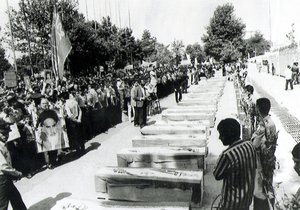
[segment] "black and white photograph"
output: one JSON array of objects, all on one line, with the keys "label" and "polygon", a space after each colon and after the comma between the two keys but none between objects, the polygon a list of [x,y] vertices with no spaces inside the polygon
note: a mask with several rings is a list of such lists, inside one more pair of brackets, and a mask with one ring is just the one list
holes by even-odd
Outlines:
[{"label": "black and white photograph", "polygon": [[204,210],[300,210],[300,94],[300,17],[299,13],[300,1],[296,0],[31,0],[0,0],[0,210]]}]

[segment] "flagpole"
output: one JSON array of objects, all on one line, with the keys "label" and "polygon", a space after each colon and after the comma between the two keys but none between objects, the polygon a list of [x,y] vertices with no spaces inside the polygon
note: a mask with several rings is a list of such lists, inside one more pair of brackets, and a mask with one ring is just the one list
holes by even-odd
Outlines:
[{"label": "flagpole", "polygon": [[118,0],[118,7],[119,21],[119,26],[121,29],[122,25],[121,20],[120,7],[120,1]]},{"label": "flagpole", "polygon": [[86,11],[87,21],[89,21],[88,15],[88,11],[87,0],[85,0],[86,7]]},{"label": "flagpole", "polygon": [[11,15],[10,14],[9,5],[8,0],[6,0],[7,6],[8,16],[9,20],[9,24],[11,39],[11,43],[12,41],[11,45],[13,53],[14,63],[14,68],[17,73],[17,70],[16,57],[15,52],[14,39],[12,31]]},{"label": "flagpole", "polygon": [[95,30],[97,30],[96,19],[95,5],[95,1],[93,0],[93,5],[94,19],[94,26]]},{"label": "flagpole", "polygon": [[54,20],[54,15],[53,16],[52,21],[52,30],[54,30],[53,34],[54,36],[54,46],[52,45],[53,46],[54,60],[54,67],[53,72],[58,79],[59,79],[58,70],[58,61],[57,50],[56,35],[56,29],[55,25],[53,28],[53,21],[57,21],[56,20],[58,13],[57,15],[56,5],[56,1],[53,8],[53,13],[56,17]]}]

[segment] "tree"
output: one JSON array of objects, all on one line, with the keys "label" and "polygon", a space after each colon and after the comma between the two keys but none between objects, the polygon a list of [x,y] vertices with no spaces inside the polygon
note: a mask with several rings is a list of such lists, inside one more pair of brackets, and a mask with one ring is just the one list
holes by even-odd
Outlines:
[{"label": "tree", "polygon": [[172,52],[168,49],[169,45],[165,46],[161,43],[157,43],[156,46],[156,54],[152,54],[154,55],[151,57],[150,56],[150,60],[155,61],[157,61],[157,64],[162,66],[169,65],[173,59]]},{"label": "tree", "polygon": [[175,64],[177,67],[180,63],[182,59],[182,57],[185,53],[184,49],[184,45],[182,41],[180,40],[174,40],[171,44],[171,48],[172,50],[175,63]]},{"label": "tree", "polygon": [[200,63],[205,60],[205,55],[203,50],[199,43],[195,43],[192,45],[187,45],[186,49],[186,53],[190,55],[191,61],[194,65],[195,59],[196,58],[198,63]]},{"label": "tree", "polygon": [[248,39],[245,40],[247,45],[246,48],[248,54],[249,52],[250,57],[258,56],[259,55],[263,55],[265,52],[270,50],[270,46],[271,46],[270,42],[264,38],[263,34],[257,31],[255,34]]},{"label": "tree", "polygon": [[156,54],[156,47],[157,41],[156,37],[151,36],[151,34],[149,30],[144,30],[142,37],[140,41],[140,44],[142,52],[142,59],[148,61],[152,61],[149,58],[155,54]]},{"label": "tree", "polygon": [[4,77],[3,76],[3,73],[11,68],[11,66],[7,59],[5,57],[5,52],[4,48],[0,45],[0,78]]},{"label": "tree", "polygon": [[222,6],[218,6],[214,13],[213,17],[210,19],[210,23],[207,29],[207,33],[201,38],[204,43],[204,50],[207,55],[212,57],[219,61],[224,61],[229,62],[234,61],[237,57],[231,57],[229,53],[228,49],[234,49],[234,51],[238,52],[242,55],[242,50],[241,46],[243,46],[243,41],[244,31],[246,26],[242,23],[241,19],[236,17],[234,13],[234,8],[232,4],[228,3]]},{"label": "tree", "polygon": [[287,39],[289,40],[291,48],[292,47],[297,47],[297,43],[295,39],[295,34],[294,23],[292,23],[291,27],[291,31],[287,34],[286,35]]},{"label": "tree", "polygon": [[[28,61],[35,57],[37,62],[29,61],[30,65],[37,66],[37,69],[50,68],[49,64],[51,64],[51,46],[50,40],[52,15],[55,1],[53,0],[21,0],[19,3],[20,10],[18,11],[12,9],[11,12],[12,32],[15,39],[15,47],[17,51],[27,54]],[[84,16],[77,11],[78,3],[73,0],[58,1],[56,5],[57,9],[62,15],[61,17],[64,28],[68,36],[74,30],[74,26],[79,22],[84,22]],[[6,34],[10,37],[9,33]]]}]

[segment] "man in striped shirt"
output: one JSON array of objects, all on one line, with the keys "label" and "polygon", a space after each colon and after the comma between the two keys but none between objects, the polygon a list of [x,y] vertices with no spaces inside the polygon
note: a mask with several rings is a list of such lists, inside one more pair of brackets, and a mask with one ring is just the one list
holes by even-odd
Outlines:
[{"label": "man in striped shirt", "polygon": [[221,194],[221,200],[219,205],[221,210],[249,210],[249,207],[252,201],[254,190],[255,181],[256,161],[256,155],[254,147],[250,141],[244,141],[240,139],[241,130],[240,125],[236,119],[228,118],[223,120],[219,123],[217,128],[219,133],[219,138],[222,142],[224,146],[228,146],[228,148],[221,153],[223,154],[220,155],[213,173],[216,180],[223,180],[223,186]]}]

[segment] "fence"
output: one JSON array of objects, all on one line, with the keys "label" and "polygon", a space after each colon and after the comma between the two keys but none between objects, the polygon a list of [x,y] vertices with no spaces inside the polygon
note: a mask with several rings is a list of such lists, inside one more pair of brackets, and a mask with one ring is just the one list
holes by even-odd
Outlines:
[{"label": "fence", "polygon": [[[263,60],[267,60],[268,61],[270,73],[271,73],[271,67],[273,62],[275,69],[275,74],[277,75],[284,76],[287,65],[292,65],[294,61],[295,62],[300,62],[300,48],[298,47],[286,47],[288,48],[284,48],[276,50],[272,52],[265,53],[264,55],[258,56],[251,58],[252,61],[256,61],[259,65],[261,65]],[[263,66],[261,71],[267,71],[267,66]]]}]

